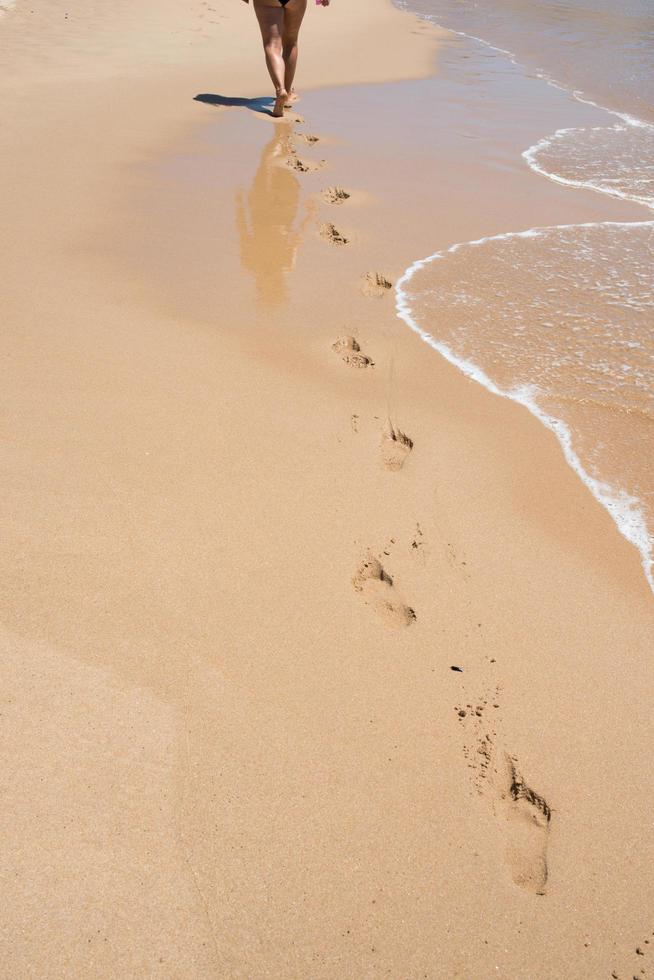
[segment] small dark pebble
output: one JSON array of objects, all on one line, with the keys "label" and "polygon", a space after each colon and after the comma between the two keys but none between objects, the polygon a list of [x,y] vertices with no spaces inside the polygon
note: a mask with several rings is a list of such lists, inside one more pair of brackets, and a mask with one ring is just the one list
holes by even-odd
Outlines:
[{"label": "small dark pebble", "polygon": [[466,717],[467,712],[463,709],[460,709],[458,712],[459,717],[463,718]]},{"label": "small dark pebble", "polygon": [[637,955],[644,956],[644,951],[639,947],[637,947],[636,950],[635,949]]},{"label": "small dark pebble", "polygon": [[452,665],[450,669],[453,671],[458,672],[463,672],[463,668],[462,668],[458,666]]}]

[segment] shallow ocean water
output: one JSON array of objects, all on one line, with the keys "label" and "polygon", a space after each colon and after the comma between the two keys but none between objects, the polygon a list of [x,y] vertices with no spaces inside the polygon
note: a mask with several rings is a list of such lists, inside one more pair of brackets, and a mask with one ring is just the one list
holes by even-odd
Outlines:
[{"label": "shallow ocean water", "polygon": [[512,229],[480,241],[455,244],[413,264],[398,285],[398,312],[427,342],[467,374],[491,390],[522,403],[556,433],[568,462],[612,516],[623,534],[638,548],[651,588],[654,534],[654,469],[652,462],[654,423],[654,123],[654,9],[641,0],[629,0],[618,12],[603,1],[546,3],[541,0],[497,0],[484,7],[470,0],[411,0],[400,5],[468,37],[470,44],[488,44],[546,84],[569,89],[579,99],[606,108],[606,125],[548,132],[522,154],[525,164],[546,179],[643,205],[643,221]]},{"label": "shallow ocean water", "polygon": [[513,56],[529,70],[539,72],[583,96],[609,108],[654,122],[654,6],[650,0],[623,0],[618,4],[610,0],[399,0],[398,4],[445,27],[482,40]]}]

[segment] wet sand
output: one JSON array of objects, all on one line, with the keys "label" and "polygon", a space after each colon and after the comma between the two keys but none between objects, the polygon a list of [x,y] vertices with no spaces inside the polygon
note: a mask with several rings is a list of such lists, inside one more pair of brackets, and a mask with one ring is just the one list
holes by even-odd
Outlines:
[{"label": "wet sand", "polygon": [[[637,217],[639,209],[546,183],[517,163],[505,182],[514,146],[542,122],[517,80],[505,96],[517,108],[513,128],[483,131],[472,89],[463,110],[446,98],[457,47],[379,0],[360,0],[356,9],[311,10],[303,56],[303,101],[281,124],[259,111],[217,104],[217,97],[259,98],[267,91],[250,12],[241,4],[125,8],[107,28],[99,7],[84,23],[62,25],[62,6],[48,5],[38,28],[20,8],[0,25],[13,39],[12,74],[1,100],[5,391],[3,432],[2,665],[5,789],[2,959],[9,976],[306,977],[631,977],[646,965],[652,934],[650,720],[652,603],[637,554],[565,463],[554,437],[517,406],[493,397],[436,356],[396,318],[391,287],[408,263],[435,248],[526,222]],[[327,91],[330,52],[373,20],[377,27],[343,86]],[[396,76],[384,77],[380,54],[397,48]],[[444,112],[441,126],[420,127],[426,112]]]}]

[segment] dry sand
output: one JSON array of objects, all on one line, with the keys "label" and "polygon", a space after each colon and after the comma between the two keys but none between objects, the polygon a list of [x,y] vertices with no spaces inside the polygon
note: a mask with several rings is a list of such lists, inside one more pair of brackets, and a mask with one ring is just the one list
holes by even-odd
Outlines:
[{"label": "dry sand", "polygon": [[[58,0],[5,16],[7,80],[0,101],[3,317],[2,764],[3,779],[2,974],[8,977],[305,977],[630,978],[649,966],[654,948],[652,857],[652,601],[635,553],[565,463],[555,439],[519,407],[492,397],[435,356],[395,318],[391,284],[410,260],[440,244],[422,218],[436,200],[373,164],[398,131],[385,131],[373,106],[402,105],[402,89],[361,89],[371,105],[311,143],[312,124],[193,102],[194,95],[259,97],[267,91],[250,10],[235,0],[191,4],[139,2],[68,13]],[[422,79],[438,66],[438,36],[381,0],[310,10],[302,62],[302,87]],[[441,212],[437,236],[464,241],[484,218],[453,205]],[[555,216],[566,198],[581,216],[597,206],[585,195],[548,185],[534,205]],[[515,177],[514,208],[531,208],[536,177]],[[356,47],[348,68],[341,52]]]}]

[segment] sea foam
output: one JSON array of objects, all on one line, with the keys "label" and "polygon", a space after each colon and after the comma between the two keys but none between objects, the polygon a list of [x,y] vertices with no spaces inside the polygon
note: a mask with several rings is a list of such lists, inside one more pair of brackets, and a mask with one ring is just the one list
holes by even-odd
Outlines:
[{"label": "sea foam", "polygon": [[[563,85],[542,70],[536,75],[553,87],[571,94],[578,101],[604,111],[620,122],[604,127],[560,129],[525,150],[522,155],[528,166],[542,176],[561,184],[584,188],[654,208],[654,173],[649,162],[654,159],[654,126],[629,114],[606,108],[589,98],[586,94]],[[396,288],[397,315],[430,346],[469,378],[482,385],[490,392],[521,404],[557,437],[566,460],[595,498],[608,512],[623,536],[638,549],[648,583],[654,593],[654,544],[640,498],[622,489],[618,489],[589,472],[574,447],[574,434],[567,423],[545,411],[537,399],[542,390],[535,384],[527,383],[509,387],[500,386],[473,358],[465,357],[421,326],[411,305],[408,287],[417,272],[465,247],[518,239],[537,238],[548,232],[586,228],[637,228],[654,230],[654,221],[636,222],[601,222],[583,225],[560,225],[509,232],[468,242],[458,243],[413,263],[398,281]],[[461,31],[450,31],[458,36],[477,42],[508,58],[514,64],[521,67],[519,60],[512,52]]]},{"label": "sea foam", "polygon": [[478,363],[462,356],[441,340],[437,339],[417,322],[411,304],[408,286],[418,271],[424,269],[434,262],[441,261],[465,248],[515,240],[536,239],[554,231],[602,228],[654,229],[654,222],[642,222],[602,222],[579,225],[564,225],[533,228],[518,232],[508,232],[467,242],[458,243],[415,262],[407,269],[396,285],[396,305],[398,316],[431,347],[469,378],[485,387],[491,393],[518,403],[526,408],[557,437],[566,460],[595,498],[608,512],[625,538],[638,549],[647,580],[654,592],[654,558],[651,537],[640,500],[624,490],[617,490],[589,472],[575,450],[573,433],[567,423],[545,412],[537,398],[544,393],[538,385],[526,383],[507,388],[496,383]]}]

